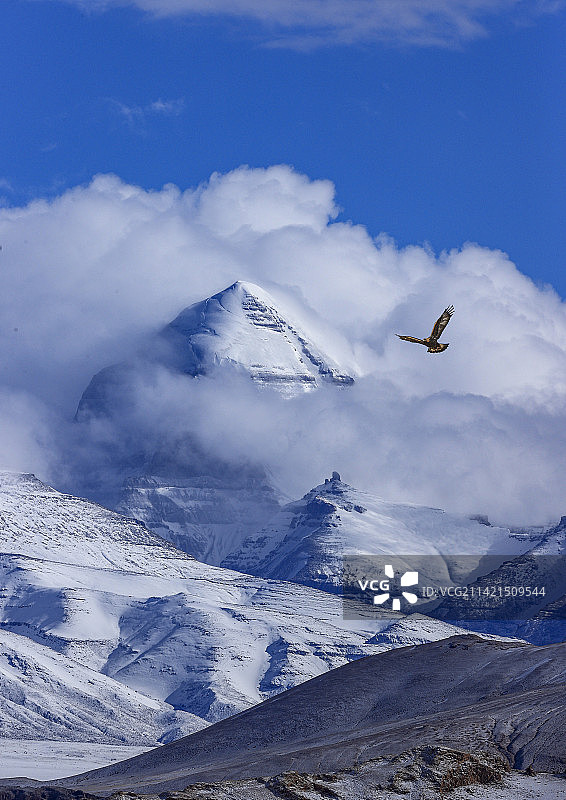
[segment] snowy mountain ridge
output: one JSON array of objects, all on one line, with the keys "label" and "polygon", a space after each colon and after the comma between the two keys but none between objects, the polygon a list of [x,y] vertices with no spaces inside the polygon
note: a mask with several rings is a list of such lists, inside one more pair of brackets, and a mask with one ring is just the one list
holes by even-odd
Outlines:
[{"label": "snowy mountain ridge", "polygon": [[[312,588],[250,576],[198,562],[148,531],[144,526],[85,500],[58,492],[29,475],[1,473],[0,480],[0,623],[10,667],[3,674],[6,702],[0,705],[0,731],[13,736],[18,724],[22,738],[34,738],[34,729],[53,739],[68,739],[73,718],[83,720],[76,730],[86,740],[139,744],[132,721],[135,709],[148,708],[143,743],[155,743],[189,733],[342,664],[407,640],[411,636],[429,641],[457,631],[454,627],[429,620],[419,634],[404,629],[402,620],[377,618],[354,624],[343,619],[340,599]],[[69,714],[55,714],[60,698],[65,698]],[[116,727],[111,706],[122,716],[124,725]],[[386,636],[392,627],[391,643]]]},{"label": "snowy mountain ridge", "polygon": [[239,548],[222,561],[223,567],[281,580],[289,580],[331,591],[339,591],[344,555],[368,554],[383,555],[455,554],[517,554],[525,552],[533,543],[512,536],[508,529],[488,525],[436,509],[411,504],[386,501],[371,493],[358,490],[342,481],[338,473],[334,472],[331,478],[311,490],[302,498],[283,507],[262,530],[248,537]]},{"label": "snowy mountain ridge", "polygon": [[159,563],[169,575],[174,571],[184,576],[183,564],[191,559],[137,521],[125,518],[97,504],[59,492],[44,484],[31,474],[24,474],[0,471],[0,546],[2,555],[11,554],[86,567],[146,573],[149,564]]}]

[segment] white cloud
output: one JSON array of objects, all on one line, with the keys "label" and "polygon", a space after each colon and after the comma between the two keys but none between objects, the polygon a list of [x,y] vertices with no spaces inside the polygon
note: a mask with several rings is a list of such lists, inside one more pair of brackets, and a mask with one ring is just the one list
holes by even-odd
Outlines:
[{"label": "white cloud", "polygon": [[56,449],[54,434],[58,422],[42,402],[25,392],[19,392],[0,386],[0,469],[19,472],[31,471],[31,467],[39,473],[48,474],[53,467],[53,455]]},{"label": "white cloud", "polygon": [[272,44],[308,48],[324,42],[348,44],[375,40],[394,41],[419,45],[452,45],[485,36],[492,18],[497,15],[511,15],[513,20],[524,21],[545,13],[554,13],[563,7],[563,0],[303,0],[299,3],[293,0],[175,0],[65,0],[87,10],[101,10],[121,6],[134,6],[158,16],[192,15],[197,16],[220,16],[253,20],[267,26]]},{"label": "white cloud", "polygon": [[163,116],[168,117],[178,116],[183,113],[185,106],[185,102],[184,98],[165,101],[161,99],[148,103],[142,106],[133,104],[126,104],[114,98],[109,98],[109,103],[118,113],[132,128],[143,129],[148,121],[153,117]]},{"label": "white cloud", "polygon": [[[2,279],[0,330],[3,358],[2,381],[17,435],[4,445],[20,468],[48,473],[49,448],[40,443],[55,440],[78,447],[76,426],[53,425],[53,415],[70,420],[82,391],[95,371],[124,359],[183,308],[242,278],[265,286],[286,308],[303,309],[305,301],[317,317],[318,339],[349,368],[357,367],[361,375],[352,389],[314,393],[287,402],[232,375],[222,393],[210,382],[159,376],[158,391],[139,388],[136,413],[128,422],[158,433],[164,420],[195,432],[205,447],[235,459],[264,460],[291,495],[304,491],[334,468],[348,480],[386,496],[519,522],[547,521],[564,513],[563,487],[566,459],[566,307],[554,291],[537,287],[501,253],[472,244],[438,257],[420,247],[398,250],[386,236],[374,241],[363,227],[336,222],[332,183],[307,179],[284,165],[263,169],[241,168],[183,193],[173,185],[151,193],[110,175],[96,177],[90,185],[71,189],[52,201],[38,200],[23,208],[0,208]],[[429,355],[423,348],[397,339],[394,334],[428,335],[436,316],[451,302],[457,309],[444,337],[451,345],[442,355]]]}]

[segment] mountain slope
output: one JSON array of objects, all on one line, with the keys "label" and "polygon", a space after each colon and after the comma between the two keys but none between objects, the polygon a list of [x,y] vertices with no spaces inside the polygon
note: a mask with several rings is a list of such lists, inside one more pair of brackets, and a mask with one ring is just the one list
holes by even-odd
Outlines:
[{"label": "mountain slope", "polygon": [[124,762],[70,779],[65,785],[90,791],[109,793],[118,789],[151,792],[182,787],[197,781],[272,775],[291,769],[300,772],[328,772],[385,755],[394,755],[412,747],[430,744],[470,751],[487,750],[505,754],[517,770],[531,765],[536,771],[562,772],[566,766],[565,730],[566,726],[566,643],[541,648],[519,643],[486,642],[472,635],[419,646],[396,649],[343,666],[203,731]]},{"label": "mountain slope", "polygon": [[185,557],[175,548],[135,520],[125,518],[96,504],[59,492],[44,484],[31,474],[0,472],[0,545],[2,554],[19,554],[31,558],[43,559],[99,569],[104,568],[144,573],[148,571],[149,565],[159,573],[170,575],[172,571],[182,576],[186,564],[190,563],[190,557]]},{"label": "mountain slope", "polygon": [[[142,521],[146,526],[184,551],[204,562],[217,565],[252,532],[260,529],[280,508],[276,493],[265,480],[252,478],[248,468],[241,477],[224,475],[222,481],[214,476],[214,467],[208,476],[169,476],[149,475],[126,478],[118,501],[113,505],[117,512]],[[195,460],[202,470],[203,461]]]},{"label": "mountain slope", "polygon": [[169,741],[179,735],[205,727],[203,721],[184,712],[176,712],[168,704],[152,699],[26,637],[2,630],[0,634],[0,738],[82,741],[150,746],[162,741]]},{"label": "mountain slope", "polygon": [[[559,523],[543,532],[533,547],[530,535],[524,539],[529,546],[527,551],[507,560],[488,574],[477,578],[471,585],[474,591],[480,592],[493,585],[514,587],[529,586],[544,587],[544,596],[512,595],[500,601],[498,620],[487,622],[475,621],[471,625],[477,630],[484,630],[496,635],[517,636],[539,645],[565,641],[566,634],[566,517],[562,517]],[[457,598],[446,598],[436,610],[435,616],[453,620],[470,619],[468,606]],[[478,612],[485,606],[489,607],[490,599],[483,599],[479,594],[473,605]],[[493,619],[493,614],[485,614],[486,619]]]}]

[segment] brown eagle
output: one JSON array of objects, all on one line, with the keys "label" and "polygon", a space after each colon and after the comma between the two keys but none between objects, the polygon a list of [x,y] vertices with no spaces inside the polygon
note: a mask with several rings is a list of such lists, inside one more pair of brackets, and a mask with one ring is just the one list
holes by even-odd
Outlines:
[{"label": "brown eagle", "polygon": [[421,344],[427,346],[428,353],[436,353],[443,352],[449,345],[449,343],[439,343],[439,339],[454,312],[454,307],[451,305],[445,309],[434,325],[431,335],[427,338],[423,339],[397,334],[398,337],[404,340]]}]

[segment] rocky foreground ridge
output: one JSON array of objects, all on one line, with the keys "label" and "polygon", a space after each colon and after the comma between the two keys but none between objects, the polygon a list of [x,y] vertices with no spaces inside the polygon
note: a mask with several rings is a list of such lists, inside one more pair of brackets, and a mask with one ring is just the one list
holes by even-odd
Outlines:
[{"label": "rocky foreground ridge", "polygon": [[[522,772],[512,770],[504,756],[483,751],[472,753],[439,746],[424,746],[405,751],[398,755],[368,760],[349,768],[331,772],[302,773],[289,771],[271,777],[194,783],[181,790],[147,795],[118,791],[108,800],[272,800],[279,797],[288,800],[395,800],[401,797],[409,797],[413,800],[437,800],[442,797],[495,800],[506,795],[517,800],[556,799],[566,796],[566,778],[545,773],[538,775],[530,768]],[[100,800],[99,796],[76,790],[50,786],[27,787],[5,786],[0,789],[0,800]]]},{"label": "rocky foreground ridge", "polygon": [[138,794],[170,792],[197,783],[272,777],[291,771],[299,773],[332,773],[353,768],[363,762],[398,756],[411,749],[439,746],[475,754],[482,752],[503,758],[510,767],[564,775],[566,768],[566,643],[538,647],[518,642],[486,641],[475,635],[450,637],[433,643],[396,649],[344,665],[194,734],[122,762],[61,781],[66,787],[106,795],[125,790]]}]

